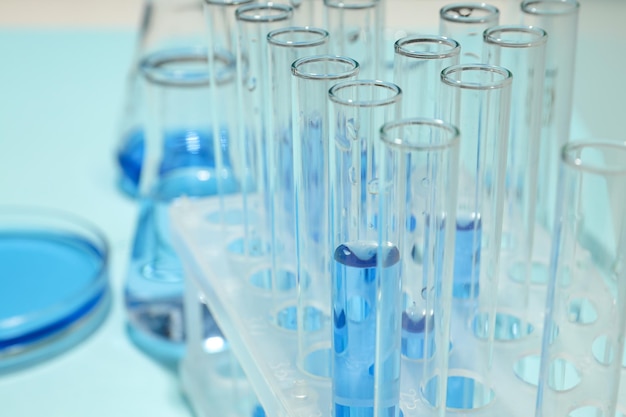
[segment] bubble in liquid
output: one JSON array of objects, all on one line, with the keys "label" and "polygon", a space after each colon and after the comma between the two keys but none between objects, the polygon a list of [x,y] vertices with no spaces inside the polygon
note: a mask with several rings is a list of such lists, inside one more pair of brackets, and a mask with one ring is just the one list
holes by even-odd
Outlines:
[{"label": "bubble in liquid", "polygon": [[377,178],[372,178],[368,183],[368,192],[371,194],[378,194],[379,190],[379,179]]},{"label": "bubble in liquid", "polygon": [[247,81],[246,86],[249,91],[254,91],[256,87],[257,83],[256,77],[249,77]]},{"label": "bubble in liquid", "polygon": [[347,137],[353,140],[357,140],[358,138],[358,132],[359,128],[358,125],[355,125],[354,121],[348,121],[346,124]]},{"label": "bubble in liquid", "polygon": [[348,174],[349,174],[349,179],[352,184],[357,184],[357,176],[356,169],[354,166],[350,166]]}]

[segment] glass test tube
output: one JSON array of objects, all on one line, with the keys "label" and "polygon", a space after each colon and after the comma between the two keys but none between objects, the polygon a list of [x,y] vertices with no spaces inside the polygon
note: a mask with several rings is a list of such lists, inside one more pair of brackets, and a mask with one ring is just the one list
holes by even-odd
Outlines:
[{"label": "glass test tube", "polygon": [[[270,75],[269,74],[267,35],[270,31],[282,27],[290,26],[294,10],[290,5],[269,2],[246,4],[236,9],[235,14],[237,22],[237,113],[239,152],[239,168],[242,173],[243,182],[241,186],[242,192],[244,235],[240,245],[230,244],[231,250],[239,251],[249,258],[267,260],[271,249],[269,218],[271,208],[269,202],[269,180],[271,167],[267,165],[268,141],[270,135],[268,123],[271,104],[268,100]],[[261,274],[261,283],[266,281],[262,278],[268,276],[266,268]]]},{"label": "glass test tube", "polygon": [[437,107],[440,103],[440,74],[443,69],[459,63],[460,46],[455,40],[440,36],[419,35],[401,38],[395,42],[394,48],[395,52],[394,59],[394,82],[402,88],[404,97],[402,111],[404,117],[435,117],[437,113]]},{"label": "glass test tube", "polygon": [[[443,84],[442,92],[443,108],[442,119],[457,125],[461,133],[459,176],[457,207],[453,287],[452,350],[450,361],[451,370],[448,378],[447,408],[466,410],[482,407],[492,400],[494,383],[491,379],[491,360],[499,275],[499,264],[509,121],[509,113],[512,75],[506,68],[482,64],[461,64],[443,70],[441,77]],[[486,329],[490,334],[474,333],[474,329]]]},{"label": "glass test tube", "polygon": [[450,343],[450,331],[455,225],[458,174],[459,132],[457,128],[440,120],[423,118],[408,118],[386,123],[381,129],[381,137],[384,147],[381,153],[380,166],[381,175],[380,186],[379,242],[390,242],[398,247],[403,294],[401,320],[401,350],[404,357],[414,360],[405,365],[409,371],[402,376],[405,385],[423,393],[433,407],[431,415],[444,415],[445,407],[441,407],[444,400],[446,379],[438,376],[444,375],[448,367],[448,347]]},{"label": "glass test tube", "polygon": [[294,189],[296,209],[296,240],[298,296],[298,364],[306,373],[329,378],[331,374],[331,274],[330,215],[329,168],[328,161],[330,149],[329,140],[328,110],[329,106],[328,89],[337,81],[354,79],[358,74],[359,64],[351,58],[329,55],[316,55],[298,59],[292,64],[293,124],[293,151]]},{"label": "glass test tube", "polygon": [[595,416],[623,416],[626,398],[623,377],[623,356],[626,316],[626,270],[623,265],[626,246],[626,142],[595,139],[590,141],[571,141],[561,148],[558,193],[548,295],[536,417]]},{"label": "glass test tube", "polygon": [[[507,157],[503,219],[502,246],[500,259],[502,276],[500,293],[507,292],[500,303],[504,308],[519,315],[513,320],[502,320],[515,328],[500,328],[496,339],[520,338],[535,327],[541,327],[544,300],[530,303],[531,284],[545,279],[547,268],[547,257],[544,261],[546,266],[542,274],[536,271],[542,269],[533,267],[535,240],[535,213],[538,175],[537,177],[541,124],[545,59],[545,48],[548,36],[543,29],[521,25],[494,26],[484,32],[484,57],[487,63],[505,67],[514,74],[511,90],[511,119],[509,125],[509,141]],[[538,246],[543,255],[549,249],[549,240],[543,239],[542,246]],[[528,310],[533,304],[535,311]],[[535,321],[528,327],[529,321]]]},{"label": "glass test tube", "polygon": [[[270,31],[267,36],[270,55],[269,61],[271,110],[269,114],[269,132],[267,165],[273,169],[269,170],[269,184],[271,235],[271,268],[273,272],[271,278],[271,288],[275,291],[292,288],[296,280],[297,262],[295,254],[296,250],[294,184],[292,91],[291,74],[291,64],[297,59],[305,55],[316,55],[326,53],[328,45],[328,32],[320,28],[306,27],[286,27]],[[280,327],[297,330],[297,308],[294,304],[284,305],[280,304],[275,319]]]},{"label": "glass test tube", "polygon": [[378,242],[380,172],[379,167],[379,129],[386,121],[398,119],[400,112],[401,89],[393,83],[369,80],[343,81],[331,87],[328,94],[332,108],[329,114],[330,157],[331,231],[332,274],[333,386],[333,413],[334,417],[375,416],[399,416],[400,350],[399,342],[400,328],[400,258],[396,242]]},{"label": "glass test tube", "polygon": [[439,34],[457,41],[461,47],[460,63],[483,63],[482,50],[482,35],[485,30],[493,26],[498,25],[500,12],[495,6],[484,3],[469,3],[455,3],[446,5],[440,9],[439,26]]},{"label": "glass test tube", "polygon": [[324,27],[330,32],[330,53],[353,58],[360,64],[359,77],[363,79],[380,79],[383,62],[381,56],[381,35],[382,31],[380,18],[381,8],[381,0],[324,0]]},{"label": "glass test tube", "polygon": [[236,8],[245,4],[251,3],[255,0],[204,0],[203,5],[208,37],[208,50],[213,52],[208,55],[209,74],[211,87],[209,91],[211,103],[218,103],[211,106],[210,113],[212,137],[219,139],[213,141],[216,169],[217,193],[219,197],[219,206],[217,212],[208,214],[207,218],[223,226],[241,225],[242,220],[242,213],[230,204],[226,205],[224,200],[226,195],[240,191],[240,186],[245,180],[238,158],[241,152],[238,147],[237,134],[237,106],[236,93],[237,89],[236,54],[237,33],[236,29],[235,12]]},{"label": "glass test tube", "polygon": [[[203,139],[207,137],[209,130],[209,83],[206,48],[195,48],[158,52],[143,59],[140,66],[145,83],[146,103],[148,103],[145,148],[140,185],[140,212],[125,289],[125,303],[130,323],[156,344],[163,345],[163,351],[173,353],[181,348],[184,340],[183,305],[183,273],[182,266],[172,246],[169,228],[169,206],[176,199],[184,195],[191,198],[214,195],[216,191],[214,168],[207,157],[213,150],[212,145]],[[186,150],[193,148],[195,157],[180,165],[178,159],[169,159],[181,149]]]},{"label": "glass test tube", "polygon": [[523,24],[542,28],[548,33],[549,39],[546,46],[546,55],[544,89],[543,114],[540,151],[539,175],[542,180],[538,183],[537,212],[538,221],[547,229],[548,233],[552,231],[557,182],[559,151],[562,145],[570,140],[570,132],[572,109],[572,100],[578,23],[579,3],[574,0],[524,0],[521,5]]},{"label": "glass test tube", "polygon": [[[118,183],[120,190],[131,197],[137,197],[144,153],[144,144],[147,127],[145,117],[147,104],[144,100],[143,85],[140,63],[146,56],[155,52],[188,47],[204,47],[206,43],[206,30],[202,17],[202,7],[194,0],[144,0],[142,18],[139,30],[136,48],[127,81],[125,102],[121,119],[120,136],[116,151],[119,174]],[[197,157],[183,148],[178,148],[176,154],[169,152],[167,157],[171,162],[168,167],[184,164]],[[210,140],[206,137],[202,140]]]}]

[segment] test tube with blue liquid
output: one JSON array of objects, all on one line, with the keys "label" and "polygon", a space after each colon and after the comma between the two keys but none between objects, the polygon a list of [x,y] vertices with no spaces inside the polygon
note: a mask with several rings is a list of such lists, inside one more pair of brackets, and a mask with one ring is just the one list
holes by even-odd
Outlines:
[{"label": "test tube with blue liquid", "polygon": [[[449,372],[447,406],[459,410],[467,410],[481,407],[493,400],[493,363],[492,359],[499,284],[499,268],[510,115],[511,87],[513,76],[509,70],[498,66],[482,64],[460,64],[444,69],[441,74],[442,85],[442,118],[456,125],[463,134],[460,149],[459,176],[456,217],[456,232],[453,268],[453,318],[451,326],[452,353],[449,365],[459,373]],[[486,328],[486,333],[477,331]]]},{"label": "test tube with blue liquid", "polygon": [[332,105],[329,115],[331,149],[329,161],[330,169],[331,219],[332,281],[333,413],[334,417],[399,416],[400,368],[400,253],[396,241],[379,241],[380,210],[378,197],[380,188],[379,153],[380,149],[379,128],[387,121],[396,119],[400,113],[401,89],[393,83],[369,80],[339,82],[332,87],[328,93]]},{"label": "test tube with blue liquid", "polygon": [[[381,174],[380,201],[380,241],[397,242],[403,296],[401,318],[401,355],[410,362],[409,372],[403,373],[404,386],[422,393],[429,405],[430,415],[442,415],[445,411],[444,402],[447,380],[441,376],[447,373],[449,356],[454,247],[460,137],[459,130],[454,126],[441,120],[428,118],[404,118],[385,123],[379,132],[383,146],[380,161]],[[420,261],[416,262],[416,251],[421,254]]]},{"label": "test tube with blue liquid", "polygon": [[332,365],[331,342],[332,329],[331,286],[331,270],[334,250],[331,246],[330,223],[330,179],[329,155],[333,148],[329,140],[330,124],[328,118],[329,107],[328,90],[335,83],[345,80],[354,80],[359,72],[359,64],[353,58],[331,55],[312,55],[297,59],[292,63],[293,145],[293,162],[296,221],[297,297],[298,365],[303,371],[316,377],[330,378]]}]

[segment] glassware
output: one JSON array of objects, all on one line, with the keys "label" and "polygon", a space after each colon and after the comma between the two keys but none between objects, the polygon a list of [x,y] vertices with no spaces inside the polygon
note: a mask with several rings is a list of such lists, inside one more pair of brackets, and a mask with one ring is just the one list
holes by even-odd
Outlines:
[{"label": "glassware", "polygon": [[[244,259],[254,259],[261,263],[269,261],[271,249],[270,205],[269,184],[271,167],[267,163],[269,150],[268,139],[272,134],[269,130],[268,122],[271,109],[270,94],[270,80],[267,35],[271,30],[291,26],[294,8],[286,4],[268,2],[247,4],[237,8],[235,14],[237,25],[237,110],[238,143],[239,155],[236,163],[240,178],[243,215],[244,235],[237,247],[230,245],[235,255],[243,255]],[[235,258],[235,266],[241,262]]]},{"label": "glassware", "polygon": [[626,144],[622,141],[595,140],[586,141],[570,141],[562,147],[559,169],[559,179],[548,293],[536,416],[617,416],[624,411],[616,409],[619,395],[623,408],[623,388],[624,340],[626,313],[626,271],[624,267],[624,255],[626,251],[626,169]]},{"label": "glassware", "polygon": [[405,117],[434,117],[437,113],[437,107],[440,103],[440,93],[441,87],[440,74],[443,69],[459,63],[460,46],[457,41],[440,36],[422,35],[403,37],[396,41],[394,47],[395,52],[394,59],[394,82],[402,88],[404,95],[402,110]]},{"label": "glassware", "polygon": [[330,32],[330,53],[353,58],[360,64],[360,77],[364,79],[381,79],[383,62],[382,55],[382,30],[381,23],[382,10],[380,0],[324,0],[324,27]]},{"label": "glassware", "polygon": [[[180,197],[194,198],[215,195],[217,188],[209,113],[209,81],[206,48],[175,48],[156,52],[144,58],[140,66],[145,86],[145,102],[151,105],[147,110],[147,128],[140,184],[140,210],[125,287],[125,304],[133,340],[138,344],[166,359],[178,359],[184,350],[183,277],[182,265],[172,246],[169,225],[169,207]],[[179,163],[179,155],[184,155],[186,163]],[[213,321],[207,319],[207,326]]]},{"label": "glassware", "polygon": [[296,242],[298,301],[298,366],[309,374],[328,378],[331,374],[331,280],[330,197],[329,171],[328,160],[330,152],[328,114],[329,108],[328,89],[338,81],[355,79],[358,74],[359,64],[351,58],[331,55],[315,55],[301,58],[292,63],[293,129],[294,193],[296,197]]},{"label": "glassware", "polygon": [[[142,78],[139,64],[148,55],[160,50],[182,47],[202,47],[206,45],[206,30],[202,15],[202,5],[195,0],[144,0],[142,14],[135,54],[127,79],[125,103],[124,103],[116,155],[119,173],[119,188],[130,197],[137,197],[143,159],[145,151],[144,147],[146,124],[145,117],[146,105],[142,91]],[[191,155],[179,148],[177,155],[171,154],[170,163],[164,162],[164,171],[175,165],[189,164],[198,155]]]},{"label": "glassware", "polygon": [[13,206],[2,206],[0,213],[0,375],[30,366],[64,352],[91,335],[106,318],[111,305],[111,292],[109,286],[109,263],[110,249],[106,238],[99,229],[87,221],[70,213],[37,207]]},{"label": "glassware", "polygon": [[269,218],[271,227],[271,275],[266,277],[267,285],[272,289],[277,312],[272,318],[280,327],[296,330],[297,308],[292,297],[284,301],[285,289],[294,289],[297,269],[297,260],[294,254],[296,250],[293,141],[293,117],[291,71],[291,64],[296,60],[306,55],[315,55],[327,53],[329,33],[321,28],[292,26],[273,30],[268,33],[267,38],[269,49],[269,89],[271,108],[268,114],[269,137],[267,141],[268,191]]},{"label": "glassware", "polygon": [[387,121],[397,119],[400,113],[401,91],[396,84],[381,81],[360,80],[339,82],[330,88],[328,95],[332,104],[328,122],[330,149],[329,155],[331,208],[330,220],[332,264],[331,271],[333,374],[333,416],[399,416],[400,364],[400,259],[397,246],[392,242],[378,241],[380,171],[379,166],[379,128]]},{"label": "glassware", "polygon": [[505,68],[483,64],[461,64],[443,69],[441,76],[442,84],[442,118],[456,125],[461,132],[460,157],[456,220],[455,251],[453,281],[453,295],[451,333],[452,345],[448,377],[446,408],[458,410],[471,410],[485,406],[495,399],[495,386],[493,360],[493,349],[498,293],[499,265],[509,126],[512,74]]},{"label": "glassware", "polygon": [[524,0],[521,5],[523,24],[541,28],[549,34],[546,49],[543,113],[539,167],[539,175],[542,180],[538,183],[537,212],[538,221],[544,226],[548,233],[552,231],[558,170],[559,150],[563,144],[570,140],[570,128],[572,112],[572,99],[574,88],[574,81],[575,60],[578,26],[579,3],[574,0]]},{"label": "glassware", "polygon": [[499,21],[500,13],[499,9],[487,3],[470,3],[455,3],[446,5],[440,9],[439,24],[439,34],[457,41],[461,47],[460,63],[483,63],[482,50],[482,33],[490,27],[498,25]]},{"label": "glassware", "polygon": [[240,191],[242,183],[245,179],[238,164],[238,158],[242,151],[238,148],[237,133],[238,113],[237,100],[237,53],[236,49],[237,37],[235,10],[239,7],[253,2],[253,0],[204,0],[203,6],[207,32],[207,49],[213,53],[207,54],[208,60],[209,90],[211,103],[217,103],[210,107],[211,132],[213,138],[220,138],[213,141],[215,160],[217,187],[217,194],[219,198],[219,208],[214,215],[216,222],[225,227],[241,223],[243,214],[238,210],[224,207],[226,196]]},{"label": "glassware", "polygon": [[[504,66],[514,74],[511,91],[511,116],[505,186],[501,259],[503,276],[508,278],[501,281],[501,291],[510,286],[512,295],[501,306],[511,312],[521,315],[517,320],[508,320],[513,325],[519,326],[518,319],[522,323],[521,332],[540,326],[542,318],[540,311],[529,311],[531,287],[534,283],[545,282],[548,258],[532,261],[539,256],[543,256],[549,249],[549,236],[540,233],[535,236],[535,216],[538,178],[537,174],[540,140],[545,60],[545,48],[548,36],[543,29],[521,25],[494,26],[484,32],[484,56],[488,64]],[[532,316],[538,321],[531,326],[527,325]],[[534,253],[535,241],[539,245],[536,249],[542,253]]]},{"label": "glassware", "polygon": [[[446,374],[448,367],[450,333],[455,225],[458,174],[459,132],[457,128],[440,120],[421,118],[409,118],[387,122],[380,130],[383,147],[380,159],[380,180],[378,186],[380,205],[378,220],[379,241],[398,249],[403,296],[402,300],[400,349],[403,357],[410,359],[403,364],[403,391],[423,392],[432,407],[427,407],[423,415],[445,415],[445,378],[439,377]],[[398,337],[384,343],[396,347]]]}]

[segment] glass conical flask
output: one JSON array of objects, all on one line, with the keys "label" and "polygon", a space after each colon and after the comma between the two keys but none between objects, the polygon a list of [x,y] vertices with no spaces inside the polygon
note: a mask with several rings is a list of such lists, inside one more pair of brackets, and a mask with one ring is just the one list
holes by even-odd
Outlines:
[{"label": "glass conical flask", "polygon": [[[136,68],[137,74],[138,131],[136,148],[133,171],[122,171],[136,173],[133,190],[139,201],[139,214],[125,286],[125,304],[131,337],[136,344],[161,359],[177,360],[184,351],[185,331],[183,302],[184,284],[184,270],[171,242],[169,209],[180,197],[196,198],[231,192],[238,187],[225,167],[230,167],[229,145],[225,142],[214,143],[211,122],[211,97],[210,90],[212,83],[228,82],[229,73],[216,78],[211,78],[208,64],[206,27],[201,4],[194,0],[151,0],[151,17],[163,19],[163,27],[173,29],[162,36],[150,31]],[[223,337],[206,308],[203,326],[205,338]],[[222,161],[222,169],[216,169],[216,160]],[[124,145],[129,146],[133,142],[127,141]],[[170,36],[173,32],[181,36]]]},{"label": "glass conical flask", "polygon": [[[145,104],[141,90],[140,62],[148,55],[157,51],[181,47],[204,46],[206,42],[207,31],[203,16],[202,4],[200,0],[144,0],[142,15],[134,58],[127,77],[126,95],[121,117],[118,142],[115,152],[117,163],[119,188],[129,196],[136,197],[138,193],[138,186],[145,150],[144,144],[145,132],[144,108]],[[199,156],[192,149],[181,149],[164,160],[160,170],[167,171],[177,167],[197,164]]]}]

